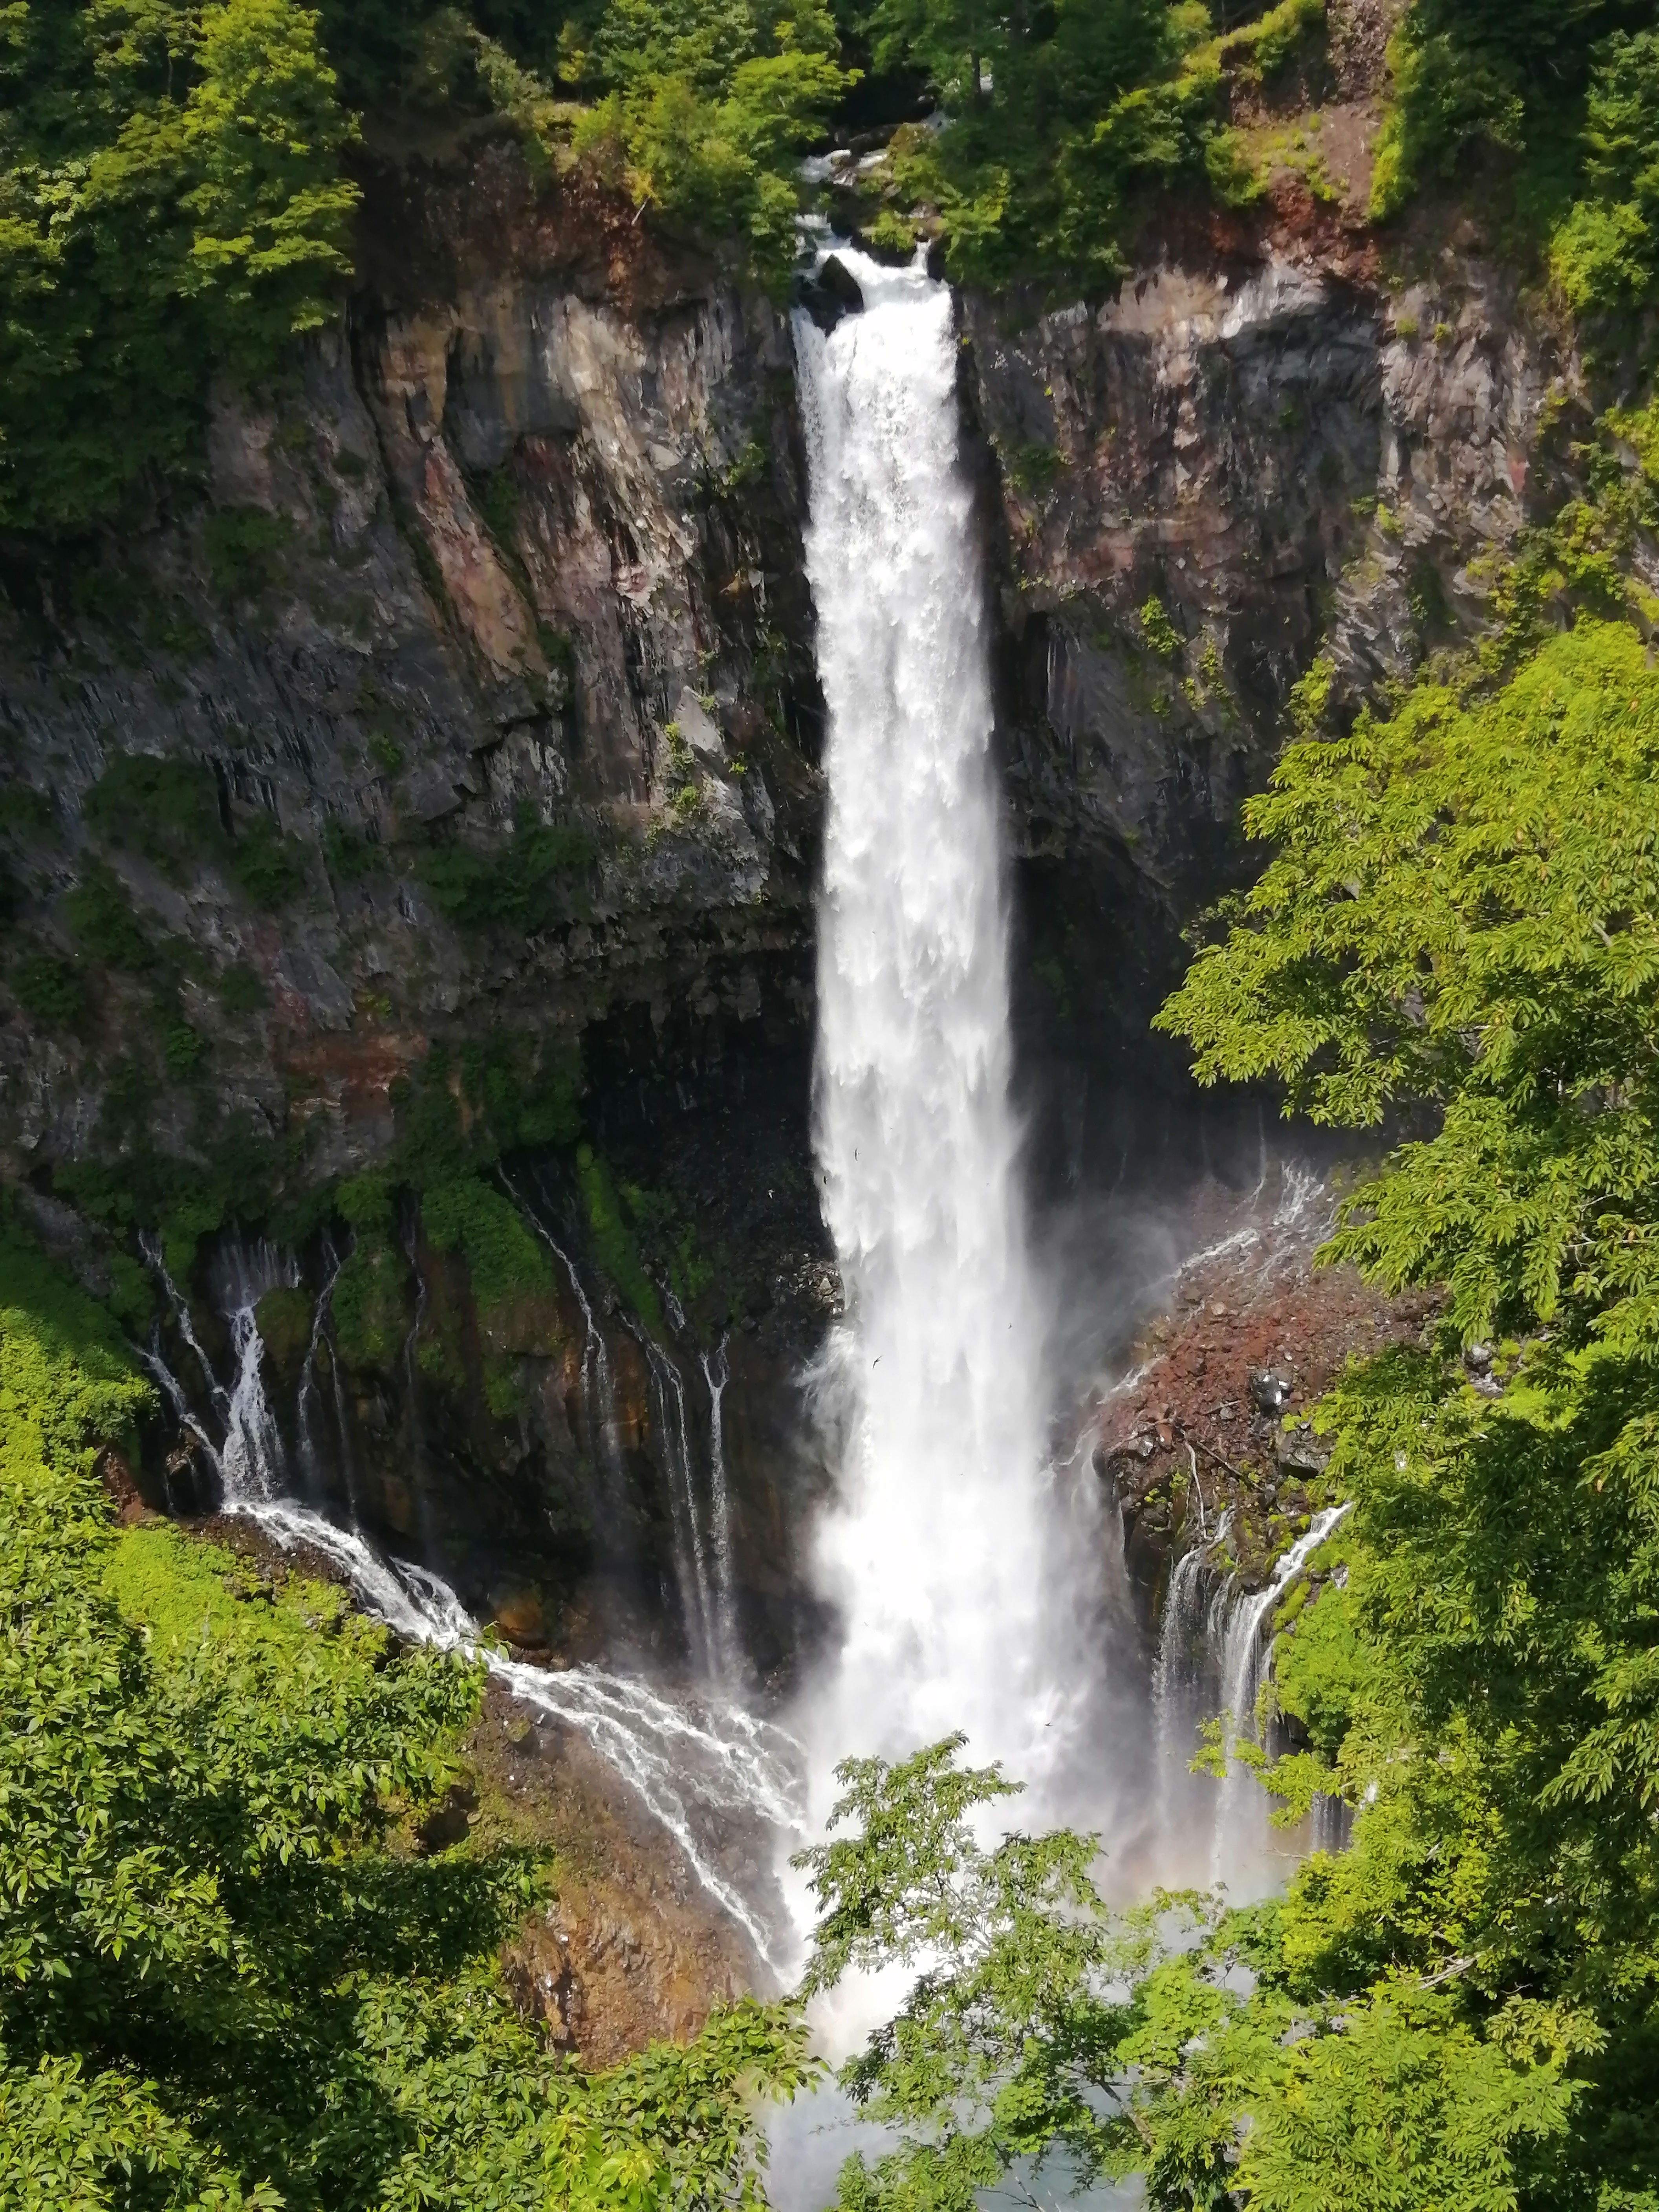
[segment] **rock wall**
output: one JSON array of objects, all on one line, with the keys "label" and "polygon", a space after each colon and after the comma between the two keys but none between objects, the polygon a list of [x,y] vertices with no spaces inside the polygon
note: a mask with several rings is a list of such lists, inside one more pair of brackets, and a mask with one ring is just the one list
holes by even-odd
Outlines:
[{"label": "rock wall", "polygon": [[[584,1054],[583,1123],[618,1174],[672,1196],[720,1277],[675,1353],[696,1397],[702,1356],[724,1340],[746,1637],[763,1668],[786,1666],[805,1615],[795,1544],[817,1471],[800,1415],[798,1378],[836,1302],[811,1176],[811,888],[821,810],[820,716],[801,544],[805,488],[787,315],[576,181],[532,176],[511,137],[485,133],[442,162],[384,161],[369,176],[357,294],[280,388],[215,405],[198,497],[173,496],[118,546],[0,550],[0,820],[12,907],[0,980],[0,1167],[42,1192],[64,1163],[132,1145],[111,1109],[138,1067],[149,1142],[186,1159],[234,1116],[280,1150],[289,1194],[372,1164],[394,1138],[399,1085],[432,1051],[510,1035]],[[982,488],[1018,915],[1017,1012],[1041,1190],[1219,1166],[1255,1121],[1194,1102],[1176,1051],[1146,1038],[1194,909],[1243,872],[1238,805],[1269,773],[1296,684],[1320,653],[1348,710],[1480,622],[1491,568],[1540,495],[1541,422],[1573,415],[1577,368],[1464,223],[1379,244],[1302,191],[1251,218],[1171,217],[1115,300],[1030,317],[1008,301],[961,301],[963,415]],[[548,1163],[553,1219],[597,1301],[624,1441],[626,1496],[607,1495],[596,1468],[592,1334],[568,1284],[483,1330],[464,1269],[405,1223],[407,1357],[343,1378],[339,1448],[368,1526],[444,1558],[530,1649],[676,1637],[672,1443],[645,1353],[586,1231],[568,1160]],[[211,833],[192,848],[98,800],[123,756],[182,763],[210,794]],[[76,895],[110,871],[149,950],[124,960],[89,950]],[[418,1331],[442,1310],[460,1347],[444,1389],[417,1375]],[[23,986],[43,959],[78,977],[82,1010],[54,1019]],[[240,863],[262,831],[289,859],[276,892]],[[489,1360],[514,1364],[516,1408],[490,1409]],[[198,1333],[213,1337],[203,1258]]]},{"label": "rock wall", "polygon": [[[1093,1138],[1051,1131],[1057,1148],[1103,1159],[1124,1149],[1124,1061],[1182,957],[1178,929],[1249,866],[1237,829],[1241,800],[1265,782],[1285,732],[1293,690],[1318,654],[1330,667],[1332,703],[1350,714],[1443,647],[1481,628],[1494,559],[1511,545],[1539,492],[1540,425],[1578,413],[1578,364],[1464,220],[1425,228],[1388,245],[1293,191],[1255,225],[1220,217],[1172,228],[1113,300],[1011,326],[1006,301],[964,301],[965,402],[985,441],[1003,634],[1004,745],[1028,937],[1025,1058],[1069,1097],[1087,1065],[1096,1069]],[[1182,1115],[1178,1056],[1155,1048],[1133,1056],[1133,1083],[1157,1095],[1139,1139]]]}]

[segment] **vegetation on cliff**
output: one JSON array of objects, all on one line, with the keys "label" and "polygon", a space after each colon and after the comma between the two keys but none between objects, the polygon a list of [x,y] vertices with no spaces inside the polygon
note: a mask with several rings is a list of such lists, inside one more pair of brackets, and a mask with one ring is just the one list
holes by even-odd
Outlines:
[{"label": "vegetation on cliff", "polygon": [[[495,112],[517,129],[532,165],[586,170],[681,229],[735,245],[750,273],[775,286],[796,257],[801,155],[823,138],[865,65],[904,103],[928,82],[939,105],[927,124],[901,127],[889,154],[879,235],[897,246],[920,210],[940,233],[951,274],[988,286],[1103,291],[1118,280],[1151,194],[1176,185],[1246,202],[1262,187],[1229,121],[1237,93],[1267,83],[1323,37],[1324,0],[1284,0],[1240,24],[1194,0],[1060,0],[1048,8],[1001,9],[976,0],[578,0],[540,12],[507,0],[389,9],[380,0],[219,0],[204,9],[177,0],[17,0],[0,21],[0,528],[58,534],[94,529],[198,467],[210,378],[257,379],[277,372],[294,336],[325,321],[353,268],[354,149],[365,118],[419,135]],[[1659,143],[1659,40],[1636,0],[1497,9],[1484,0],[1412,0],[1390,46],[1391,92],[1376,165],[1373,211],[1386,216],[1478,145],[1499,149],[1513,171],[1520,234],[1544,247],[1562,295],[1577,309],[1634,304],[1659,268],[1654,160]],[[511,904],[580,856],[526,853],[526,883],[500,893]],[[222,516],[226,562],[239,573],[271,550],[234,544],[236,517]],[[489,884],[440,879],[440,897],[489,901]]]},{"label": "vegetation on cliff", "polygon": [[236,1558],[153,1525],[116,1534],[91,1467],[96,1443],[131,1439],[150,1400],[106,1314],[55,1270],[9,1218],[0,1225],[0,1656],[9,1719],[0,1758],[0,2201],[21,2212],[152,2212],[254,2208],[631,2206],[751,2201],[758,2167],[753,2096],[787,2093],[803,2073],[801,2033],[792,2013],[746,2002],[718,2014],[688,2049],[657,2045],[608,2073],[586,2075],[519,2019],[501,1985],[499,1945],[547,1884],[547,1869],[520,1850],[410,1851],[411,1822],[449,1780],[456,1734],[477,1702],[477,1668],[397,1644],[325,1585],[265,1582]]}]

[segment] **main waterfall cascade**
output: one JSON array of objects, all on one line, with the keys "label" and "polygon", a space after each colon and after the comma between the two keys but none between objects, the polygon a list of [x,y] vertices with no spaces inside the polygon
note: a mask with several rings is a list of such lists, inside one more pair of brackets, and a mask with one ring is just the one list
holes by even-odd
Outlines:
[{"label": "main waterfall cascade", "polygon": [[843,1624],[841,1646],[805,1711],[820,1814],[833,1760],[850,1752],[899,1753],[963,1727],[974,1751],[1034,1780],[1062,1759],[1075,1682],[1045,1457],[1042,1332],[1025,1244],[1011,1071],[1006,902],[994,780],[986,618],[969,487],[960,467],[951,295],[919,265],[896,271],[842,249],[866,303],[827,335],[799,312],[794,324],[811,482],[806,562],[817,611],[818,667],[828,708],[829,812],[819,924],[816,1142],[824,1208],[848,1302],[820,1381],[841,1437],[840,1495],[817,1535],[817,1571]]}]

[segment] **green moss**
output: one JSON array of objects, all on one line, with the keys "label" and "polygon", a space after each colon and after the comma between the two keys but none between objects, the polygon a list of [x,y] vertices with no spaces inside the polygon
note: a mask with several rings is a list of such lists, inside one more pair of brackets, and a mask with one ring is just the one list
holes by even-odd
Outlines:
[{"label": "green moss", "polygon": [[1021,492],[1036,498],[1046,497],[1053,489],[1065,467],[1063,456],[1052,446],[1030,442],[1018,447],[1006,459],[1009,477]]},{"label": "green moss", "polygon": [[646,1274],[636,1243],[624,1218],[611,1171],[605,1161],[586,1143],[577,1147],[577,1174],[595,1254],[601,1267],[654,1337],[665,1334],[660,1304],[655,1287]]},{"label": "green moss", "polygon": [[371,1171],[341,1182],[335,1194],[335,1207],[349,1224],[363,1234],[385,1237],[390,1235],[394,1219],[392,1192],[385,1176]]},{"label": "green moss", "polygon": [[339,1356],[347,1367],[361,1371],[390,1374],[395,1367],[408,1328],[405,1293],[408,1281],[408,1266],[404,1255],[382,1236],[362,1234],[336,1278],[331,1306]]},{"label": "green moss", "polygon": [[313,1303],[304,1288],[282,1285],[267,1291],[255,1308],[255,1323],[264,1346],[276,1367],[288,1376],[297,1374],[309,1344]]},{"label": "green moss", "polygon": [[459,1250],[466,1261],[481,1317],[519,1298],[550,1291],[553,1280],[546,1249],[529,1231],[514,1206],[501,1193],[474,1176],[465,1176],[426,1191],[422,1202],[422,1221],[428,1241],[441,1253]]}]

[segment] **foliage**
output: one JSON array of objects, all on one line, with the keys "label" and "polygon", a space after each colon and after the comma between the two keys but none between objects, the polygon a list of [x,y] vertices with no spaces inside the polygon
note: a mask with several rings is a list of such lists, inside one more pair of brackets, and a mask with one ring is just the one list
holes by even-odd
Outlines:
[{"label": "foliage", "polygon": [[1591,81],[1584,133],[1586,181],[1591,192],[1576,202],[1551,239],[1551,267],[1562,294],[1575,310],[1638,304],[1650,296],[1659,273],[1659,33],[1649,29],[1632,38],[1617,33],[1609,40]]},{"label": "foliage", "polygon": [[637,1241],[624,1216],[609,1165],[588,1144],[577,1148],[576,1164],[578,1182],[596,1255],[602,1268],[653,1337],[660,1339],[665,1333],[660,1301],[641,1261]]},{"label": "foliage", "polygon": [[258,595],[275,581],[278,559],[292,537],[292,529],[284,517],[260,507],[218,507],[209,515],[203,528],[203,547],[210,577],[219,596],[231,604]]},{"label": "foliage", "polygon": [[498,1191],[477,1177],[465,1176],[428,1190],[422,1199],[422,1217],[428,1240],[438,1251],[459,1250],[466,1261],[481,1317],[519,1298],[551,1290],[551,1273],[546,1250],[526,1227],[516,1207]]},{"label": "foliage", "polygon": [[301,848],[296,841],[285,837],[271,817],[261,812],[252,818],[231,850],[229,870],[253,904],[267,908],[277,908],[304,890],[305,878],[299,857]]},{"label": "foliage", "polygon": [[313,1307],[309,1293],[301,1287],[277,1285],[261,1296],[255,1310],[255,1322],[263,1346],[278,1369],[291,1374],[297,1371],[309,1343]]},{"label": "foliage", "polygon": [[98,1439],[126,1431],[151,1393],[130,1370],[112,1324],[7,1223],[0,1228],[0,1663],[11,1723],[1,1745],[0,2201],[38,2212],[252,2208],[390,2212],[487,2204],[516,2211],[755,2201],[759,2157],[750,2101],[756,2092],[787,2094],[805,2069],[795,2015],[747,2002],[717,2014],[689,2050],[658,2045],[609,2073],[590,2077],[551,2052],[506,2000],[495,1954],[546,1878],[522,1853],[462,1849],[425,1859],[386,1847],[389,1828],[447,1783],[457,1730],[476,1706],[479,1669],[453,1657],[398,1647],[331,1586],[265,1579],[236,1556],[154,1526],[113,1536],[88,1469]]},{"label": "foliage", "polygon": [[880,0],[868,18],[878,67],[925,69],[950,119],[942,131],[903,130],[894,141],[893,178],[902,203],[923,201],[938,208],[951,276],[994,289],[1034,282],[1047,289],[1107,287],[1121,275],[1138,195],[1176,181],[1230,178],[1223,96],[1225,73],[1270,77],[1323,22],[1323,0],[1284,0],[1251,23],[1213,38],[1204,9],[1148,0],[1059,0],[1050,9],[1001,10],[977,0]]},{"label": "foliage", "polygon": [[1373,216],[1388,217],[1430,179],[1449,178],[1469,149],[1483,146],[1509,158],[1515,172],[1516,210],[1534,234],[1557,232],[1550,253],[1573,305],[1611,299],[1607,281],[1626,268],[1632,228],[1641,229],[1639,175],[1656,149],[1655,113],[1641,39],[1623,34],[1644,30],[1649,13],[1635,0],[1527,0],[1510,8],[1491,0],[1412,0],[1389,40],[1390,100],[1376,143],[1370,205]]},{"label": "foliage", "polygon": [[853,1760],[837,1771],[847,1790],[830,1821],[854,1831],[802,1855],[820,1910],[805,1989],[832,1988],[848,1970],[921,1966],[904,2008],[841,2070],[841,2083],[866,2115],[892,2130],[896,2145],[871,2165],[857,2155],[843,2168],[837,2202],[848,2212],[970,2212],[985,2191],[1015,2178],[1027,2194],[1046,2175],[1068,2188],[1140,2169],[1154,2208],[1246,2204],[1254,2212],[1364,2212],[1377,2205],[1509,2212],[1518,2170],[1564,2135],[1571,2097],[1540,2009],[1484,2033],[1461,2016],[1456,1992],[1395,1967],[1349,1972],[1340,2000],[1288,1968],[1308,1907],[1306,1874],[1285,1905],[1227,1914],[1207,1900],[1161,1897],[1128,1915],[1109,1911],[1091,1879],[1098,1839],[1066,1831],[981,1845],[971,1815],[1010,1792],[999,1770],[962,1769],[957,1737],[899,1764]]},{"label": "foliage", "polygon": [[611,0],[596,36],[577,65],[582,77],[604,87],[603,95],[577,123],[574,143],[580,151],[618,161],[635,198],[717,235],[734,234],[743,240],[756,267],[774,282],[783,278],[796,255],[795,223],[801,202],[793,168],[815,139],[849,79],[838,64],[835,19],[822,0],[782,0],[772,6],[754,0]]},{"label": "foliage", "polygon": [[537,935],[585,909],[584,887],[598,859],[597,848],[590,833],[574,826],[542,824],[529,807],[521,807],[507,844],[487,854],[458,843],[431,848],[420,857],[419,873],[442,912],[450,919],[471,928],[502,924],[526,935]]},{"label": "foliage", "polygon": [[[296,842],[284,837],[270,815],[256,813],[234,842],[224,828],[211,772],[200,762],[141,754],[117,754],[87,796],[86,819],[102,841],[117,850],[134,850],[177,883],[184,880],[189,869],[207,861],[222,864],[256,905],[277,907],[304,886]],[[94,928],[116,950],[94,955],[130,968],[142,965],[125,925],[116,921],[112,901],[125,902],[125,895],[100,862],[88,877],[98,888],[88,896],[107,917]]]},{"label": "foliage", "polygon": [[79,530],[114,517],[157,471],[173,472],[191,461],[204,418],[207,379],[216,363],[257,374],[292,334],[324,319],[327,288],[346,267],[345,236],[356,192],[338,166],[350,132],[317,44],[317,17],[289,0],[222,0],[202,9],[178,0],[18,0],[0,19],[0,145],[6,179],[0,206],[0,527],[52,532]]},{"label": "foliage", "polygon": [[349,1368],[362,1372],[392,1373],[410,1326],[405,1295],[409,1274],[408,1263],[386,1235],[370,1230],[360,1233],[335,1279],[330,1308],[339,1357]]},{"label": "foliage", "polygon": [[49,1027],[65,1027],[77,1020],[85,1007],[84,994],[79,976],[70,963],[49,955],[33,952],[21,958],[11,972],[10,981],[15,997],[32,1019]]},{"label": "foliage", "polygon": [[178,880],[184,863],[216,850],[222,836],[211,775],[199,762],[141,754],[117,754],[86,796],[84,812],[87,822],[106,842],[118,849],[131,848]]}]

